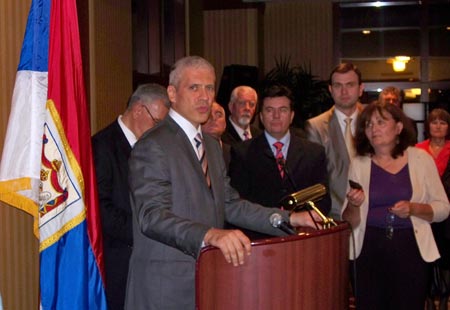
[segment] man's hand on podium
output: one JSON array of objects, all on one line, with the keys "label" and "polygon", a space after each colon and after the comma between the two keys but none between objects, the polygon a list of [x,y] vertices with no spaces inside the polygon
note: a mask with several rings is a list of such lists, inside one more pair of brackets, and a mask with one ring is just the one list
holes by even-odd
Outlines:
[{"label": "man's hand on podium", "polygon": [[249,256],[251,252],[251,241],[242,231],[238,230],[228,230],[212,228],[207,231],[204,240],[205,244],[214,246],[220,249],[228,263],[231,263],[235,266],[243,265],[245,261],[245,256]]}]

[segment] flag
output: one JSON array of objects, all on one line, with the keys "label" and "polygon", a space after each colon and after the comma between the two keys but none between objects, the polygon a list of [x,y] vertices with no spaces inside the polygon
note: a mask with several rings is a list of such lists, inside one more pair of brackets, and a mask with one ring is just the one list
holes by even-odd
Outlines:
[{"label": "flag", "polygon": [[42,309],[84,309],[107,309],[102,276],[102,247],[95,178],[91,148],[88,111],[83,77],[76,0],[32,0],[13,94],[11,110],[0,168],[0,200],[29,213],[35,218],[35,232],[40,238],[40,299]]}]

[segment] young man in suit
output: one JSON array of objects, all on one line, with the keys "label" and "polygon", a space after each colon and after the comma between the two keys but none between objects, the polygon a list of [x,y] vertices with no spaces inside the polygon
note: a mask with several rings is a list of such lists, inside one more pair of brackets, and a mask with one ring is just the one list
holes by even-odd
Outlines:
[{"label": "young man in suit", "polygon": [[245,258],[251,251],[251,241],[239,230],[223,230],[225,218],[232,223],[272,235],[283,235],[281,231],[271,226],[269,219],[273,213],[278,213],[293,226],[305,226],[314,227],[314,223],[306,212],[290,214],[278,209],[265,208],[241,199],[238,194],[229,184],[221,149],[217,140],[207,134],[203,134],[200,125],[208,119],[215,94],[215,72],[211,64],[201,57],[190,56],[178,60],[174,65],[169,77],[168,93],[171,103],[169,115],[160,125],[148,132],[138,141],[133,150],[129,161],[130,173],[130,186],[133,216],[134,245],[131,259],[127,286],[126,309],[130,310],[139,309],[154,310],[169,309],[195,309],[195,261],[204,245],[212,245],[220,249],[226,261],[236,266],[244,264]]},{"label": "young man in suit", "polygon": [[[318,144],[310,142],[290,132],[289,128],[294,117],[292,91],[286,87],[275,85],[264,90],[261,102],[260,120],[265,129],[264,133],[255,138],[232,147],[229,171],[232,186],[237,189],[241,197],[268,207],[280,207],[279,203],[281,199],[287,195],[320,183],[328,187],[328,179],[326,167],[326,158],[324,148]],[[319,202],[318,206],[324,214],[328,214],[331,204],[329,193]],[[263,238],[263,235],[248,231],[247,232],[251,239]],[[277,143],[282,150],[277,152]]]},{"label": "young man in suit", "polygon": [[259,135],[262,132],[255,126],[251,125],[251,121],[252,121],[257,109],[258,97],[256,91],[252,88],[248,86],[239,86],[232,90],[230,97],[230,101],[228,105],[230,115],[227,121],[226,130],[222,136],[222,141],[230,145],[233,145],[240,142],[248,140]]},{"label": "young man in suit", "polygon": [[128,266],[133,244],[131,207],[130,206],[128,186],[128,160],[132,147],[144,132],[154,126],[167,115],[170,105],[166,89],[158,84],[146,84],[138,87],[131,97],[125,112],[121,115],[115,121],[92,137],[94,159],[97,179],[103,237],[106,289],[108,309],[115,310],[124,308],[126,282],[128,273]]},{"label": "young man in suit", "polygon": [[354,154],[353,138],[355,133],[357,118],[363,106],[359,103],[359,98],[362,94],[364,89],[361,79],[361,72],[357,67],[350,63],[343,63],[334,68],[330,75],[329,82],[329,90],[334,100],[334,106],[329,110],[307,121],[306,126],[307,136],[310,141],[318,143],[325,147],[327,159],[327,165],[332,203],[332,207],[329,216],[335,219],[340,220],[341,209],[345,198],[348,180],[348,171],[351,158]]}]

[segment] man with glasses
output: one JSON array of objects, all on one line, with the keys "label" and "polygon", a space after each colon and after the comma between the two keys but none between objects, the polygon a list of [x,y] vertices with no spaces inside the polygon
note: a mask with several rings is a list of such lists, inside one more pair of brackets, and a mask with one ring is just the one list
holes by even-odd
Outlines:
[{"label": "man with glasses", "polygon": [[167,115],[170,105],[166,89],[158,84],[145,84],[138,87],[129,100],[128,106],[124,113],[118,117],[115,121],[93,136],[92,140],[97,180],[103,236],[105,271],[106,295],[109,309],[124,309],[125,293],[129,261],[133,245],[132,224],[132,216],[129,198],[128,183],[128,160],[132,148],[143,133],[157,124]]},{"label": "man with glasses", "polygon": [[238,86],[231,92],[230,101],[228,105],[230,115],[227,121],[226,131],[222,136],[222,142],[233,145],[239,142],[248,140],[260,134],[262,132],[256,126],[252,126],[251,123],[256,111],[258,98],[255,90],[248,86]]}]

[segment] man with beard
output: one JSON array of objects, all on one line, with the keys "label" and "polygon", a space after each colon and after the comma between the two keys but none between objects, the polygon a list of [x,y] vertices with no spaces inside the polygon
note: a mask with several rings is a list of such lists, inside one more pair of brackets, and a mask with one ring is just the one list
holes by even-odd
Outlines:
[{"label": "man with beard", "polygon": [[222,136],[222,142],[233,145],[239,142],[248,140],[260,134],[262,132],[257,127],[249,125],[251,122],[256,111],[258,98],[255,90],[248,86],[238,86],[231,92],[230,101],[228,105],[230,115],[227,121],[226,131]]}]

